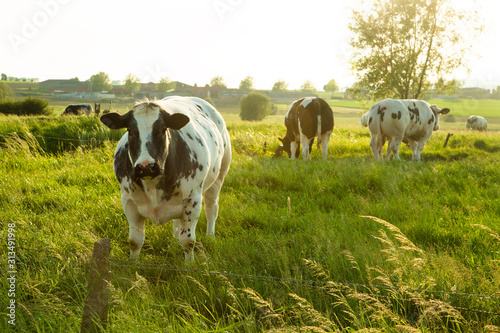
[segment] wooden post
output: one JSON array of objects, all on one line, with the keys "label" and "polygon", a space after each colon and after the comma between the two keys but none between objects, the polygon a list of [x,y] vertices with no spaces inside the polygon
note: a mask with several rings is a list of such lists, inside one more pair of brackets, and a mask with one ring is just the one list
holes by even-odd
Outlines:
[{"label": "wooden post", "polygon": [[446,147],[448,143],[449,138],[454,134],[452,133],[448,133],[448,134],[445,141],[443,148],[447,148]]},{"label": "wooden post", "polygon": [[105,239],[101,239],[94,244],[88,284],[88,295],[86,300],[82,318],[81,329],[81,333],[105,331],[107,322],[108,302],[109,295],[108,284],[111,278],[109,261],[110,247],[110,239]]}]

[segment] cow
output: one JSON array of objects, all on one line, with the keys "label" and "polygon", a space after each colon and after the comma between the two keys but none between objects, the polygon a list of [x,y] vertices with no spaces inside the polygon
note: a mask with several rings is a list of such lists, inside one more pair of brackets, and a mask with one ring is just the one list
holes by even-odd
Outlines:
[{"label": "cow", "polygon": [[315,136],[317,139],[317,147],[322,149],[323,158],[327,159],[328,149],[328,142],[334,126],[334,119],[332,109],[322,98],[308,97],[294,101],[291,105],[285,117],[286,134],[284,138],[278,138],[283,143],[276,150],[275,155],[280,155],[283,151],[287,152],[288,156],[292,159],[298,158],[300,151],[300,146],[302,143],[302,153],[303,159],[310,159],[310,155]]},{"label": "cow", "polygon": [[111,129],[128,129],[117,145],[114,155],[114,172],[120,184],[122,207],[129,224],[130,259],[138,259],[145,237],[145,219],[149,219],[158,226],[174,220],[174,234],[179,240],[183,248],[186,261],[194,261],[193,249],[196,241],[195,230],[200,214],[203,200],[207,221],[206,235],[214,235],[215,221],[218,215],[218,198],[224,179],[228,172],[231,160],[231,144],[224,120],[217,110],[204,100],[194,97],[180,97],[176,96],[160,100],[138,102],[133,108],[123,115],[114,112],[103,115],[100,120]]},{"label": "cow", "polygon": [[487,131],[487,123],[486,119],[480,116],[475,116],[473,115],[468,118],[466,122],[466,129],[468,129],[480,131]]},{"label": "cow", "polygon": [[67,106],[61,115],[82,115],[84,114],[88,116],[89,115],[93,112],[92,107],[90,104],[72,104]]},{"label": "cow", "polygon": [[388,138],[387,159],[393,154],[395,159],[399,159],[399,148],[403,139],[407,140],[410,147],[413,153],[412,158],[413,161],[419,161],[421,152],[427,141],[431,136],[433,131],[439,130],[439,123],[440,115],[450,113],[450,108],[440,109],[435,105],[430,105],[426,102],[421,100],[400,100],[386,99],[375,104],[370,108],[368,118],[368,125],[371,135],[370,145],[375,159],[383,159],[382,153],[385,140]]}]

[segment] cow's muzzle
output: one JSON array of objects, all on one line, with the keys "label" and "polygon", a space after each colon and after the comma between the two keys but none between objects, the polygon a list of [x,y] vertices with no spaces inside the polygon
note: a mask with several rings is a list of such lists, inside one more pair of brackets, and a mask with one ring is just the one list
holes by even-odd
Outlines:
[{"label": "cow's muzzle", "polygon": [[138,178],[145,179],[150,179],[155,178],[161,175],[161,170],[160,166],[156,163],[151,163],[147,164],[137,164],[135,167],[135,173]]}]

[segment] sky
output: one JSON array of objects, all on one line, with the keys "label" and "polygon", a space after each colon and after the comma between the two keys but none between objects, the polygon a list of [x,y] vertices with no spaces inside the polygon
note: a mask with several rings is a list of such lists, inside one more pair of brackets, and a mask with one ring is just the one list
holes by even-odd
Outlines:
[{"label": "sky", "polygon": [[[284,80],[290,89],[298,89],[308,79],[319,90],[333,78],[341,88],[349,87],[355,80],[349,66],[350,52],[349,42],[351,37],[348,27],[353,1],[341,0],[184,0],[0,0],[0,72],[9,76],[48,79],[67,79],[77,77],[82,81],[101,71],[107,73],[111,80],[123,81],[129,72],[144,82],[157,82],[163,77],[193,85],[203,86],[216,76],[222,76],[229,88],[237,88],[241,80],[252,75],[256,89],[271,89],[276,80]],[[465,85],[490,89],[500,86],[500,0],[477,0],[485,28],[482,36],[476,43],[470,74],[463,73],[457,78],[465,81]],[[475,0],[452,0],[467,5]]]}]

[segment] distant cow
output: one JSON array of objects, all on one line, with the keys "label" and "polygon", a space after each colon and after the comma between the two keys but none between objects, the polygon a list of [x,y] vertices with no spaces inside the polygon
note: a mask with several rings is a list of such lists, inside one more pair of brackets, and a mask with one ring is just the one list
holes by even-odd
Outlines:
[{"label": "distant cow", "polygon": [[430,106],[427,102],[419,100],[397,100],[387,99],[373,105],[369,110],[368,125],[371,135],[371,140],[370,144],[373,154],[376,159],[383,159],[382,152],[385,141],[388,138],[387,158],[393,153],[395,159],[399,159],[399,148],[402,141],[406,139],[413,153],[412,161],[420,161],[420,153],[433,132],[439,129],[439,121],[440,115],[449,113],[450,109],[446,108],[441,110],[435,105]]},{"label": "distant cow", "polygon": [[334,119],[332,110],[328,104],[321,98],[308,97],[294,101],[291,106],[285,117],[285,124],[287,131],[285,137],[278,139],[283,143],[277,149],[275,155],[280,155],[284,150],[293,160],[299,156],[300,144],[302,144],[302,154],[304,159],[309,159],[315,137],[318,137],[317,142],[318,150],[321,145],[323,158],[326,158],[328,153],[328,142],[334,126]]},{"label": "distant cow", "polygon": [[480,116],[471,116],[467,119],[466,124],[466,129],[469,129],[481,131],[486,131],[487,129],[487,123],[486,119]]},{"label": "distant cow", "polygon": [[145,218],[149,219],[157,225],[163,225],[174,218],[174,235],[178,238],[184,250],[186,260],[191,261],[196,238],[195,231],[201,209],[203,198],[207,220],[207,235],[213,235],[218,211],[218,197],[225,177],[229,170],[231,158],[231,144],[224,120],[216,109],[202,99],[191,97],[179,97],[175,96],[164,100],[140,102],[125,114],[109,113],[102,116],[101,121],[111,129],[127,128],[126,132],[118,143],[114,156],[114,172],[120,184],[122,206],[129,223],[130,258],[137,258],[143,245],[145,237]]},{"label": "distant cow", "polygon": [[89,115],[93,112],[92,107],[90,104],[73,104],[67,106],[61,115],[82,115],[84,114],[88,116]]}]

